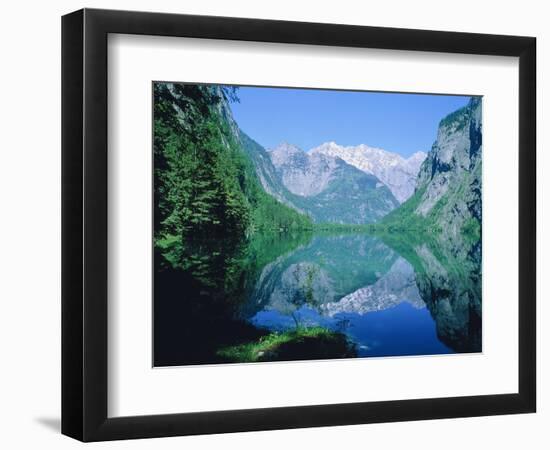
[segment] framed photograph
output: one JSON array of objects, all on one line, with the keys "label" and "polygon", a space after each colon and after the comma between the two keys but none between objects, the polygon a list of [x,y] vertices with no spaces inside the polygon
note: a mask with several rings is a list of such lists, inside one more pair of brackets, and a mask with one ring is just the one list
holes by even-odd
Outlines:
[{"label": "framed photograph", "polygon": [[536,225],[536,112],[536,38],[310,23],[85,9],[64,16],[62,22],[62,328],[62,433],[83,441],[124,439],[535,412],[536,398]]}]

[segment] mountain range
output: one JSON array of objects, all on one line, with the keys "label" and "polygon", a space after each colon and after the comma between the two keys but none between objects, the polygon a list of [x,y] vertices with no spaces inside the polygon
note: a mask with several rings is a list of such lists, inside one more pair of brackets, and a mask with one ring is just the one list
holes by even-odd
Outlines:
[{"label": "mountain range", "polygon": [[[229,88],[195,86],[166,83],[157,87],[155,148],[156,186],[159,202],[155,218],[156,228],[164,236],[192,232],[197,236],[211,228],[217,233],[226,232],[228,226],[234,227],[237,234],[248,230],[306,228],[312,223],[363,224],[379,222],[420,225],[418,229],[434,225],[454,235],[461,231],[474,237],[479,233],[481,213],[481,102],[474,97],[467,106],[447,116],[440,123],[437,138],[429,153],[417,152],[408,158],[385,150],[364,145],[344,146],[329,141],[307,152],[288,142],[268,151],[242,131],[234,118],[229,104],[232,94]],[[200,140],[189,134],[189,122],[206,130]],[[196,180],[189,185],[175,182],[179,178]]]},{"label": "mountain range", "polygon": [[417,152],[407,159],[395,153],[361,144],[355,147],[345,147],[332,142],[325,143],[307,152],[292,144],[285,142],[266,152],[257,142],[249,155],[254,161],[258,175],[266,191],[284,203],[310,216],[314,222],[361,224],[376,222],[398,206],[413,194],[419,169],[426,156],[425,152]]},{"label": "mountain range", "polygon": [[410,197],[414,192],[417,176],[421,165],[426,157],[426,153],[421,151],[416,152],[408,158],[404,158],[398,154],[363,144],[356,146],[343,146],[339,145],[334,142],[327,142],[311,150],[309,154],[316,155],[325,155],[340,158],[349,164],[366,173],[374,175],[387,186],[398,201],[402,203]]},{"label": "mountain range", "polygon": [[343,159],[320,153],[307,153],[293,145],[285,143],[267,152],[280,180],[291,194],[289,200],[301,210],[306,212],[316,223],[337,223],[362,224],[375,222],[397,207],[399,203],[385,184],[372,174],[366,173],[347,163]]},{"label": "mountain range", "polygon": [[290,143],[283,143],[275,148],[267,150],[242,131],[234,119],[229,104],[223,101],[218,104],[218,113],[248,158],[263,189],[274,198],[285,205],[308,217],[315,223],[360,224],[375,223],[397,208],[414,193],[419,169],[426,157],[426,153],[420,151],[407,158],[395,153],[363,144],[345,147],[329,141],[307,152]]}]

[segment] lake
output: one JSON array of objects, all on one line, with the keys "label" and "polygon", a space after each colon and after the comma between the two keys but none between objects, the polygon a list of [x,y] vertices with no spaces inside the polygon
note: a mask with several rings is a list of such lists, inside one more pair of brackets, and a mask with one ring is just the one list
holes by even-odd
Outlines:
[{"label": "lake", "polygon": [[163,264],[161,255],[156,255],[155,264],[154,339],[154,366],[366,357],[449,354],[481,351],[481,293],[480,248],[466,249],[462,252],[434,239],[393,235],[375,236],[362,232],[258,233],[245,242],[202,241],[185,243],[174,250],[172,259],[181,261],[178,269]]}]

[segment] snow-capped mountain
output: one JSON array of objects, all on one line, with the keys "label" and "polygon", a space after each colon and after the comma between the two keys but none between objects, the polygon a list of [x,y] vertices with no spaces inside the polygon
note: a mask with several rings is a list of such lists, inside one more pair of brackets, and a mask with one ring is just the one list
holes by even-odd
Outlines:
[{"label": "snow-capped mountain", "polygon": [[356,146],[341,146],[333,142],[327,142],[313,149],[308,153],[312,155],[321,154],[341,158],[342,160],[366,173],[373,174],[383,182],[391,191],[397,200],[401,203],[408,199],[414,192],[417,176],[421,165],[426,157],[426,153],[419,151],[415,153],[406,159],[399,154],[376,148],[363,144]]},{"label": "snow-capped mountain", "polygon": [[319,152],[313,153],[307,153],[292,144],[284,143],[268,152],[277,175],[285,187],[292,195],[288,198],[288,202],[312,217],[315,222],[349,223],[358,224],[375,222],[399,205],[397,201],[387,186],[371,173],[367,173],[347,163],[343,159]]}]

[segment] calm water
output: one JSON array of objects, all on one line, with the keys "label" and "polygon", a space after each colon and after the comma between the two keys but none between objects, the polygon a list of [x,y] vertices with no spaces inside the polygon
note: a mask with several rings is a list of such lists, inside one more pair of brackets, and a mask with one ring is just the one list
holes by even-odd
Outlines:
[{"label": "calm water", "polygon": [[[320,327],[345,338],[356,357],[418,355],[481,351],[481,277],[478,251],[472,249],[462,252],[432,243],[394,241],[389,243],[367,234],[277,234],[256,236],[248,243],[203,243],[191,246],[177,257],[190,262],[179,271],[163,269],[161,257],[157,255],[155,282],[154,358],[156,366],[232,362],[220,350],[260,342],[269,335],[289,333]],[[302,348],[301,353],[286,353],[278,359],[318,359],[317,349],[305,354]],[[327,357],[350,357],[336,354]],[[269,361],[269,352],[263,357]]]}]

